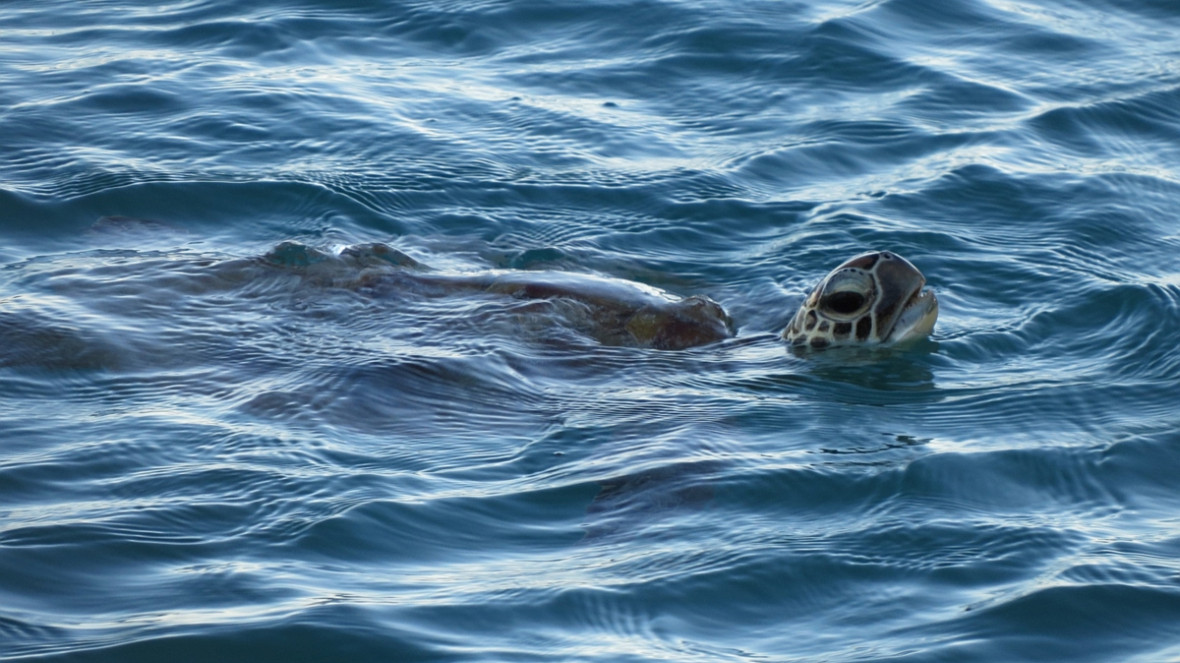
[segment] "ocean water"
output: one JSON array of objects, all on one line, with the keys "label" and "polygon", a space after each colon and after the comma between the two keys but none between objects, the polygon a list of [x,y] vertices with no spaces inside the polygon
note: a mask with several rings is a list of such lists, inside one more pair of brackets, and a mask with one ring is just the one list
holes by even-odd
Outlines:
[{"label": "ocean water", "polygon": [[[0,5],[0,661],[1180,661],[1180,5],[1170,0],[492,0],[80,2],[9,0]],[[680,296],[702,293],[722,303],[739,326],[736,338],[679,352],[614,346],[586,334],[556,302],[375,286],[342,251],[379,242],[443,274],[565,272],[632,281]],[[792,352],[777,337],[808,289],[837,263],[866,249],[892,249],[919,266],[943,310],[931,341],[900,350]]]}]

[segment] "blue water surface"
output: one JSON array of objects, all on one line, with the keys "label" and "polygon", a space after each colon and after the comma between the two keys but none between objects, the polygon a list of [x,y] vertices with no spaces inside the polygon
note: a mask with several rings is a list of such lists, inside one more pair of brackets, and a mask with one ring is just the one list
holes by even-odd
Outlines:
[{"label": "blue water surface", "polygon": [[[1170,0],[349,0],[114,2],[6,0],[0,7],[0,661],[1180,661],[1180,5]],[[403,255],[441,274],[565,272],[629,280],[679,296],[703,293],[722,303],[739,326],[736,338],[680,352],[618,346],[587,333],[560,302],[397,287],[341,256],[360,244],[373,260]],[[791,352],[777,336],[809,288],[834,265],[866,249],[892,249],[917,264],[939,296],[943,312],[930,342],[886,351]]]}]

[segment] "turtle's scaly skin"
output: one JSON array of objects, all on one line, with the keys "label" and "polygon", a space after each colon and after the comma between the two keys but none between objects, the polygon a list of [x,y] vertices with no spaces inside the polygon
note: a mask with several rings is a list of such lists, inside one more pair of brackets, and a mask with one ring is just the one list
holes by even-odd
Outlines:
[{"label": "turtle's scaly skin", "polygon": [[938,303],[933,291],[923,289],[926,280],[918,269],[902,257],[887,251],[866,253],[846,261],[826,276],[811,292],[783,333],[783,338],[793,346],[823,348],[835,345],[897,343],[924,338],[931,332],[938,313]]},{"label": "turtle's scaly skin", "polygon": [[[721,306],[707,296],[698,295],[677,299],[657,289],[624,280],[574,273],[544,271],[500,270],[467,274],[445,274],[432,271],[392,247],[379,243],[348,247],[340,255],[362,269],[375,268],[365,280],[367,287],[405,289],[426,294],[467,292],[496,294],[524,300],[550,300],[576,303],[586,314],[580,318],[585,333],[605,344],[671,350],[687,349],[731,338],[735,331],[734,323]],[[390,266],[405,268],[389,271]]]},{"label": "turtle's scaly skin", "polygon": [[522,299],[565,299],[583,303],[593,311],[592,317],[596,326],[591,335],[614,344],[668,350],[686,349],[727,339],[734,335],[734,323],[722,307],[707,296],[697,295],[677,300],[656,289],[625,281],[587,275],[552,272],[508,271],[465,277],[469,283],[488,292],[505,294]]}]

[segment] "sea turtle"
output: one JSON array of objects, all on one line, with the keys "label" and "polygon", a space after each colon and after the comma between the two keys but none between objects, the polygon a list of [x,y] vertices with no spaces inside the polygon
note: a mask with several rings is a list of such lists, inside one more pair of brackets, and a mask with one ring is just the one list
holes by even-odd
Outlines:
[{"label": "sea turtle", "polygon": [[[625,280],[573,273],[546,271],[496,270],[467,274],[446,274],[433,271],[389,245],[374,243],[347,247],[338,256],[363,270],[381,266],[361,279],[366,289],[412,290],[421,293],[483,292],[530,300],[560,300],[581,303],[586,313],[578,320],[581,330],[604,344],[671,350],[684,349],[716,342],[734,336],[736,325],[721,305],[703,294],[677,299],[658,289]],[[907,342],[928,336],[938,315],[938,302],[921,272],[904,258],[886,250],[858,255],[835,268],[811,292],[781,335],[791,346],[817,348],[857,344],[887,344]],[[303,253],[317,250],[287,241],[268,254],[270,261],[281,255],[286,263],[307,264],[319,258],[308,259]]]},{"label": "sea turtle", "polygon": [[[656,288],[620,279],[559,271],[493,270],[470,273],[446,273],[432,269],[395,248],[381,242],[352,245],[335,252],[322,250],[297,241],[284,241],[261,257],[243,262],[298,271],[304,279],[381,294],[406,293],[431,297],[462,293],[483,293],[525,300],[552,302],[561,322],[603,344],[670,350],[686,349],[725,340],[737,333],[734,322],[721,305],[704,294],[678,298]],[[889,251],[872,251],[853,257],[834,269],[809,293],[781,335],[792,347],[819,348],[842,345],[894,344],[924,338],[931,332],[938,314],[938,302],[921,272],[905,259]],[[91,231],[103,234],[127,234],[171,228],[159,222],[118,216],[100,218]]]}]

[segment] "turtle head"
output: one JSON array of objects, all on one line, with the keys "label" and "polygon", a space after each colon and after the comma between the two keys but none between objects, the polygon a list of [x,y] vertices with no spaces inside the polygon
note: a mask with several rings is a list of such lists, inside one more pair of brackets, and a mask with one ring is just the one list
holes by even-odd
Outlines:
[{"label": "turtle head", "polygon": [[833,270],[813,289],[783,333],[783,338],[793,346],[820,348],[837,345],[895,343],[924,338],[931,332],[938,314],[938,303],[933,291],[924,288],[925,278],[920,271],[905,259],[891,252],[883,251],[862,254],[847,261]]}]

